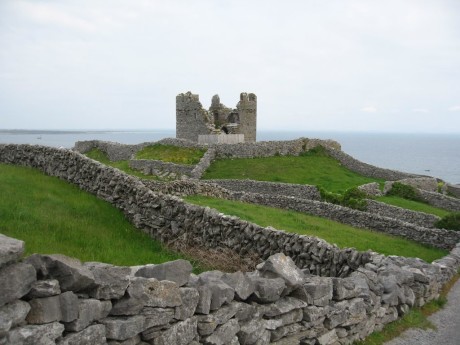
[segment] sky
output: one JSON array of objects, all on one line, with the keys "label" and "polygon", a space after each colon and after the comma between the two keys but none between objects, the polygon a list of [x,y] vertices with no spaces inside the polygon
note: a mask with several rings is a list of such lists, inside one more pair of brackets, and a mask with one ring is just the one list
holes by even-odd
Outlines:
[{"label": "sky", "polygon": [[175,129],[175,96],[188,91],[198,94],[204,107],[209,108],[212,96],[219,93],[222,104],[235,108],[241,92],[254,92],[258,99],[258,130],[350,131],[460,133],[460,0],[285,0],[281,1],[237,0],[132,0],[128,1],[114,0],[0,0],[0,129]]}]

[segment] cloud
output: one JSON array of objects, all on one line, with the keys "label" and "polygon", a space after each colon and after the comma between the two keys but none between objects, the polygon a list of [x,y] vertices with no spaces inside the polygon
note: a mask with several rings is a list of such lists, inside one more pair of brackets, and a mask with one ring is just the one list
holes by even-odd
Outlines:
[{"label": "cloud", "polygon": [[373,106],[366,106],[368,107],[361,108],[362,113],[363,112],[372,113],[377,112],[377,108]]},{"label": "cloud", "polygon": [[411,110],[412,112],[419,113],[427,113],[431,112],[427,109],[423,108],[415,108]]},{"label": "cloud", "polygon": [[449,108],[448,107],[448,111],[453,111],[451,112],[460,111],[460,105],[456,105],[454,106],[453,106]]}]

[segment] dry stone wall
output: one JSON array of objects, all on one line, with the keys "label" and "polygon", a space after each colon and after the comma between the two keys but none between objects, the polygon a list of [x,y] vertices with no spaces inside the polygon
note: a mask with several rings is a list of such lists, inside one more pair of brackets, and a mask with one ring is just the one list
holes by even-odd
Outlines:
[{"label": "dry stone wall", "polygon": [[138,227],[155,238],[166,241],[185,235],[197,240],[197,244],[212,247],[228,247],[242,254],[252,250],[265,259],[254,272],[226,273],[215,271],[192,275],[190,263],[182,260],[162,264],[137,267],[120,267],[99,263],[85,263],[60,255],[33,255],[21,261],[24,248],[23,242],[0,235],[0,342],[16,344],[184,344],[267,344],[279,341],[301,341],[305,344],[349,344],[405,314],[413,306],[419,306],[438,296],[441,286],[453,276],[460,266],[460,245],[453,248],[449,255],[430,264],[418,259],[385,256],[370,252],[362,253],[352,249],[340,249],[318,239],[256,226],[233,217],[228,217],[209,209],[186,204],[181,199],[153,192],[137,179],[71,151],[30,145],[0,145],[0,162],[32,167],[75,184],[118,207]]},{"label": "dry stone wall", "polygon": [[176,174],[178,176],[187,175],[185,176],[190,176],[195,167],[194,165],[177,164],[169,162],[165,162],[157,160],[133,159],[128,162],[130,168],[142,171],[146,175],[159,175],[164,172]]},{"label": "dry stone wall", "polygon": [[286,183],[282,183],[258,181],[246,179],[246,180],[225,179],[215,180],[212,179],[208,180],[204,180],[204,182],[218,185],[228,190],[240,192],[242,191],[252,193],[256,193],[275,196],[279,196],[279,195],[303,199],[316,200],[320,200],[321,197],[317,187],[308,185],[302,185]]}]

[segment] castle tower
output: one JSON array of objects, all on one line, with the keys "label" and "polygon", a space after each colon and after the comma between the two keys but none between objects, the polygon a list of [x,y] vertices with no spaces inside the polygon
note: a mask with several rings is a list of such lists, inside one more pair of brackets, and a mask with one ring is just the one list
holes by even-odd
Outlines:
[{"label": "castle tower", "polygon": [[256,140],[257,109],[257,98],[255,94],[251,93],[240,93],[240,100],[237,106],[239,117],[239,132],[244,135],[244,142],[255,142]]},{"label": "castle tower", "polygon": [[211,133],[208,125],[211,121],[208,117],[208,113],[203,108],[199,100],[199,96],[190,92],[178,94],[176,97],[176,138],[186,139],[197,142],[198,140],[198,135],[205,135]]}]

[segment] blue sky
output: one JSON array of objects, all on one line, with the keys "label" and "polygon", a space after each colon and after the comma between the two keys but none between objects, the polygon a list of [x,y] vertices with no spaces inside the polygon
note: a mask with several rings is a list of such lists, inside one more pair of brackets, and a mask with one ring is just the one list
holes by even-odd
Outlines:
[{"label": "blue sky", "polygon": [[424,132],[460,132],[460,1],[431,0],[381,1],[362,0],[246,1],[177,0],[161,1],[134,0],[128,1],[110,0],[50,1],[0,0],[0,129],[146,129],[175,127],[175,95],[188,91],[199,94],[203,106],[209,107],[212,95],[218,93],[224,105],[235,107],[241,91],[254,92],[258,97],[258,129],[349,131]]}]

